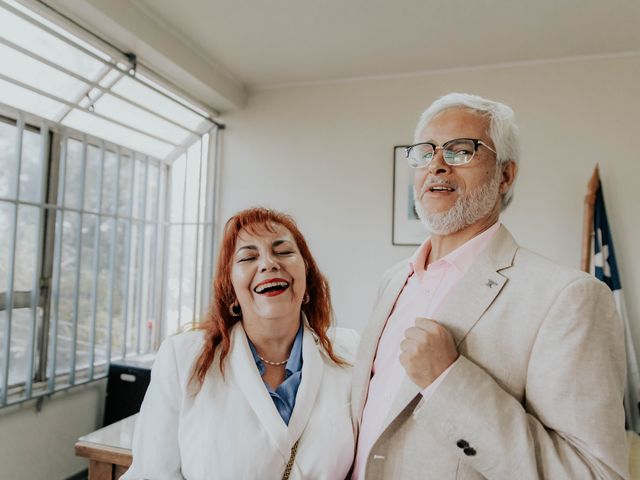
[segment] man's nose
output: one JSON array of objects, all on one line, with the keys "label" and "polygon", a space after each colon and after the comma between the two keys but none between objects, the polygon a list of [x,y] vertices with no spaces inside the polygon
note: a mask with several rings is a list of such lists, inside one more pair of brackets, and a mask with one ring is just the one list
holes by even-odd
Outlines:
[{"label": "man's nose", "polygon": [[432,159],[428,165],[429,173],[436,174],[440,174],[447,173],[451,171],[451,166],[446,163],[444,157],[444,150],[441,148],[437,148]]}]

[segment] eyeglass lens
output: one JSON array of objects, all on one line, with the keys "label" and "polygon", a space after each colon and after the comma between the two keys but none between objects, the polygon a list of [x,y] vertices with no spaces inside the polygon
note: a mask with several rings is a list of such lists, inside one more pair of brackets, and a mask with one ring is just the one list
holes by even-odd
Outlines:
[{"label": "eyeglass lens", "polygon": [[[471,161],[476,149],[473,141],[465,139],[452,140],[437,148],[442,148],[445,162],[450,165],[458,165],[465,164]],[[425,166],[432,160],[435,155],[436,148],[430,144],[421,144],[410,148],[407,154],[410,166],[414,168]]]}]

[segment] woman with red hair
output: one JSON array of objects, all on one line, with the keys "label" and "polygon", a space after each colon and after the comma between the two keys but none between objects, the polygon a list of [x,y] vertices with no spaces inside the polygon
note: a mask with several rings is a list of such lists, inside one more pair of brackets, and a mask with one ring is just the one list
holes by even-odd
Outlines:
[{"label": "woman with red hair", "polygon": [[330,327],[332,318],[329,288],[295,222],[288,215],[256,207],[236,214],[225,225],[213,286],[213,300],[206,321],[196,330],[171,337],[164,341],[157,355],[150,384],[136,426],[133,445],[133,465],[121,479],[343,479],[348,475],[354,452],[354,439],[349,400],[351,369],[349,363],[355,356],[358,340],[355,331]]}]

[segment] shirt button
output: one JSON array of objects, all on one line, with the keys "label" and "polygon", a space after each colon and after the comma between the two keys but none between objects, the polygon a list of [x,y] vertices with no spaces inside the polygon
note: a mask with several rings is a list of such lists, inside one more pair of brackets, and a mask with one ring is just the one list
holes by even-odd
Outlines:
[{"label": "shirt button", "polygon": [[463,439],[461,439],[456,442],[457,447],[458,447],[462,449],[466,448],[469,446],[468,442]]},{"label": "shirt button", "polygon": [[463,451],[465,455],[470,456],[474,456],[476,455],[476,451],[475,449],[471,447],[468,447],[463,449]]}]

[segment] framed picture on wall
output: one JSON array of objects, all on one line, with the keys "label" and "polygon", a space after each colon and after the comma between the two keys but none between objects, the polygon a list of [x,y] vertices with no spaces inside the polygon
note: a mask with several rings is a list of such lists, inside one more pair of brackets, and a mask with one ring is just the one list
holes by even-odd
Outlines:
[{"label": "framed picture on wall", "polygon": [[393,190],[393,207],[392,240],[392,245],[420,245],[425,239],[427,235],[427,231],[420,221],[414,207],[413,178],[413,170],[409,167],[406,159],[404,146],[394,146]]}]

